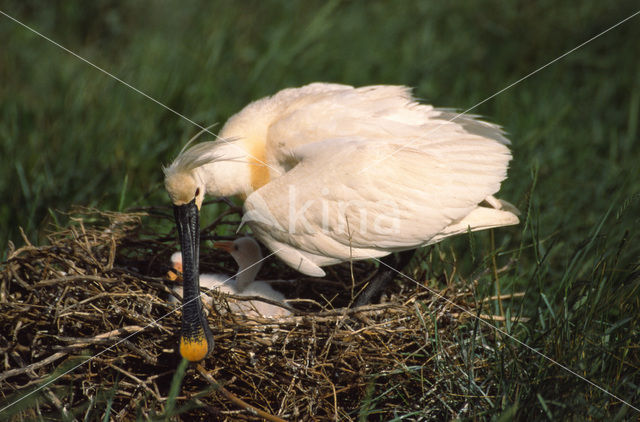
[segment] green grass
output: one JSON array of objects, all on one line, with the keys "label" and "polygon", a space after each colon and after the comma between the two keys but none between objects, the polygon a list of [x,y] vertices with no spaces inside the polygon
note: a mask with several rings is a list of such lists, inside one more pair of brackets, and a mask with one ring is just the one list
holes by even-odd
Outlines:
[{"label": "green grass", "polygon": [[[295,2],[275,1],[162,2],[66,1],[53,8],[48,1],[4,1],[1,9],[203,126],[223,121],[250,101],[283,88],[320,80],[360,85],[383,83],[413,85],[416,95],[437,106],[467,109],[637,10],[637,2],[557,2],[553,1],[403,2],[365,1]],[[509,271],[500,274],[501,292],[527,291],[527,302],[506,303],[504,311],[533,318],[528,324],[507,328],[521,340],[633,404],[640,403],[639,387],[640,261],[640,152],[638,128],[640,106],[640,17],[636,17],[472,111],[504,126],[513,142],[514,160],[500,196],[517,204],[525,212],[520,227],[495,231],[495,250],[484,232],[446,242],[430,254],[429,277],[434,279],[455,264],[459,281],[479,277],[476,293],[479,299],[496,293],[491,270],[494,253],[498,267],[512,261]],[[45,242],[44,231],[56,212],[78,203],[113,210],[169,202],[162,188],[161,164],[167,164],[198,128],[4,17],[0,16],[0,194],[0,259],[5,256],[8,239],[20,246],[19,226],[33,243]],[[477,417],[500,420],[514,416],[523,419],[634,419],[638,413],[506,338],[486,374],[492,395],[491,410]],[[393,391],[377,391],[373,382],[370,397],[361,407],[363,414],[374,412],[376,398]]]}]

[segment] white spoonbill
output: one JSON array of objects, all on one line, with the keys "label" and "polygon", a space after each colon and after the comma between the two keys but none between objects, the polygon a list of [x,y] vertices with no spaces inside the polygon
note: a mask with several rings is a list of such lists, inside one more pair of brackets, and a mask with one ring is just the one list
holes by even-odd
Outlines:
[{"label": "white spoonbill", "polygon": [[[218,141],[200,143],[182,151],[164,171],[166,188],[173,203],[184,264],[185,303],[198,294],[199,212],[205,194],[216,196],[239,195],[244,198],[244,223],[248,224],[257,238],[286,263],[304,274],[319,277],[325,274],[321,267],[345,261],[378,257],[435,243],[455,234],[518,223],[515,207],[493,197],[504,179],[511,156],[507,140],[499,126],[417,102],[408,88],[401,86],[369,86],[357,88],[340,84],[314,83],[303,87],[286,89],[250,104],[228,120],[220,132]],[[181,353],[189,360],[200,360],[212,347],[211,336],[202,315],[200,302],[196,300],[183,310]]]},{"label": "white spoonbill", "polygon": [[[271,300],[277,302],[284,303],[285,298],[283,294],[273,289],[268,283],[261,281],[254,281],[262,265],[262,255],[259,245],[253,238],[247,236],[232,241],[221,241],[215,242],[214,247],[225,250],[230,253],[239,266],[238,273],[234,279],[222,274],[209,274],[203,273],[199,275],[200,287],[210,290],[216,290],[222,293],[248,297],[255,296]],[[258,300],[236,301],[229,303],[229,308],[234,312],[249,316],[280,317],[290,315],[289,311],[282,307]],[[176,270],[182,272],[182,257],[180,252],[176,252],[171,257],[172,267]],[[176,287],[172,289],[182,297],[183,291],[182,287]],[[171,272],[170,278],[175,279],[175,275]],[[173,296],[170,301],[175,302]]]}]

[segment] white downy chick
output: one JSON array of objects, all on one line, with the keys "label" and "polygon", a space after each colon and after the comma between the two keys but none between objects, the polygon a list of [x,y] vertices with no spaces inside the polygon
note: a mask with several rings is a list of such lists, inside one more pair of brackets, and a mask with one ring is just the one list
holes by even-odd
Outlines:
[{"label": "white downy chick", "polygon": [[[223,241],[214,243],[214,247],[225,250],[230,253],[239,266],[238,273],[234,279],[222,274],[200,274],[200,287],[209,290],[217,290],[222,293],[243,296],[255,296],[283,303],[285,299],[283,294],[273,289],[268,283],[261,281],[255,281],[258,272],[262,265],[262,254],[258,244],[253,238],[246,236],[233,241]],[[249,316],[280,317],[290,315],[289,311],[281,307],[257,300],[249,301],[228,301],[229,307],[233,313],[239,313]],[[182,271],[182,256],[180,252],[176,252],[171,256],[172,267],[178,271]],[[173,287],[174,292],[182,296],[182,286]],[[168,276],[172,279],[178,278],[171,271]],[[171,297],[169,302],[178,303],[175,298]],[[211,305],[211,298],[204,298],[208,300]]]}]

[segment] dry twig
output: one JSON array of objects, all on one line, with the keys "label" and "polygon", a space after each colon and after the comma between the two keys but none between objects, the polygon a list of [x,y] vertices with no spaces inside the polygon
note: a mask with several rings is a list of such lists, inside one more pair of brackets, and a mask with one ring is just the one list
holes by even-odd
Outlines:
[{"label": "dry twig", "polygon": [[[275,283],[291,300],[288,306],[296,315],[280,319],[252,318],[215,310],[225,308],[225,301],[256,299],[213,295],[214,309],[208,317],[216,342],[213,354],[206,360],[210,373],[198,366],[203,378],[186,376],[178,402],[188,402],[197,407],[186,410],[189,418],[239,417],[237,406],[252,412],[244,417],[280,420],[272,414],[293,420],[329,419],[353,420],[367,414],[369,403],[382,418],[398,413],[402,405],[428,409],[433,417],[453,418],[469,399],[451,383],[444,386],[439,368],[461,368],[468,364],[460,352],[460,327],[466,320],[451,303],[422,290],[411,288],[391,291],[387,303],[348,309],[350,287],[361,288],[375,269],[370,263],[359,262],[331,268],[329,280],[316,280],[302,277],[276,260],[270,260],[261,273],[262,279],[289,280],[300,278],[299,283]],[[181,312],[167,302],[170,283],[165,279],[171,253],[177,249],[175,235],[161,212],[154,215],[106,213],[92,210],[77,210],[69,226],[52,231],[47,246],[28,245],[11,251],[7,261],[0,265],[0,391],[20,394],[55,371],[59,360],[80,350],[100,357],[86,361],[83,368],[63,375],[56,383],[68,385],[72,393],[61,396],[53,389],[43,392],[45,400],[36,402],[42,415],[74,418],[70,411],[87,402],[95,409],[107,409],[108,400],[116,420],[161,415],[179,357],[176,351]],[[231,258],[218,252],[204,250],[201,264],[205,272],[221,268],[230,275],[237,269]],[[467,292],[458,292],[452,284],[440,293],[474,313]],[[480,345],[474,353],[476,384],[482,384],[485,353]],[[213,383],[222,394],[206,394]],[[444,390],[450,397],[445,404],[440,398]],[[226,380],[223,388],[214,379]],[[497,320],[495,316],[483,315],[479,317]]]}]

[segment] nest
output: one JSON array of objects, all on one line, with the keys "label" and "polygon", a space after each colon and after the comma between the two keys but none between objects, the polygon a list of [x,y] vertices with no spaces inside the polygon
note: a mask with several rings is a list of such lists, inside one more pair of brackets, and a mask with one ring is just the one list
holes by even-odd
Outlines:
[{"label": "nest", "polygon": [[[376,271],[374,264],[363,262],[332,267],[326,280],[305,278],[272,258],[260,274],[260,279],[281,280],[273,285],[288,297],[295,315],[279,319],[256,318],[224,312],[226,300],[243,300],[216,296],[207,316],[215,338],[214,352],[199,365],[190,365],[182,379],[175,375],[182,361],[177,350],[181,311],[168,302],[172,284],[166,277],[171,253],[178,249],[169,212],[113,213],[90,210],[75,210],[68,225],[51,232],[47,246],[28,245],[10,252],[0,268],[0,383],[2,420],[32,418],[124,420],[157,418],[252,420],[263,418],[296,420],[327,419],[353,420],[365,417],[383,420],[402,415],[450,419],[482,411],[484,401],[468,395],[471,384],[490,397],[491,387],[483,384],[493,334],[459,311],[456,304],[475,313],[471,292],[450,287],[437,295],[407,282],[396,282],[382,304],[349,309],[350,298]],[[202,247],[201,271],[233,273],[238,269],[227,254]],[[234,224],[237,210],[231,209],[206,230],[215,230],[217,224]],[[425,276],[415,269],[413,276]]]}]

